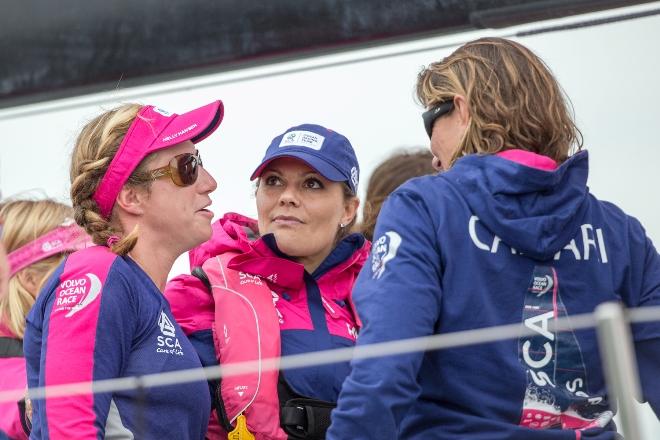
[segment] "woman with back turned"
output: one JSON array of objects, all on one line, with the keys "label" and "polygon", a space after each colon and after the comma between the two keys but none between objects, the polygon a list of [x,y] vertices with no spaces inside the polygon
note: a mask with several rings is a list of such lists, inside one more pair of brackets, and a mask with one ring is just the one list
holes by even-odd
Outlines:
[{"label": "woman with back turned", "polygon": [[[549,326],[554,320],[592,311],[603,301],[620,301],[630,307],[660,305],[660,258],[639,222],[612,204],[595,199],[586,185],[589,163],[587,151],[580,151],[581,139],[558,83],[543,62],[523,45],[506,39],[488,38],[466,43],[442,61],[430,64],[418,77],[417,95],[428,110],[423,116],[434,156],[445,172],[412,180],[395,191],[384,205],[377,222],[371,261],[360,274],[353,294],[363,326],[358,345],[516,323],[532,332],[519,338],[434,351],[354,361],[351,376],[345,381],[327,439],[508,439],[512,440],[611,439],[616,436],[594,329],[556,332]],[[660,411],[660,322],[633,326],[644,396],[659,415]]]}]

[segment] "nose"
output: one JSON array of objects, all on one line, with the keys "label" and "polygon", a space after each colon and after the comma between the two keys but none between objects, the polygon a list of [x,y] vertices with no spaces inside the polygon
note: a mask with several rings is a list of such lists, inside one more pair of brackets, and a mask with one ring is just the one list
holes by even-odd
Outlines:
[{"label": "nose", "polygon": [[217,182],[209,172],[202,166],[199,169],[200,176],[199,174],[198,179],[200,184],[199,186],[200,192],[207,194],[212,192],[216,190],[218,185]]},{"label": "nose", "polygon": [[296,189],[293,185],[286,185],[280,194],[279,202],[280,206],[284,206],[288,205],[295,206],[299,206],[299,195]]}]

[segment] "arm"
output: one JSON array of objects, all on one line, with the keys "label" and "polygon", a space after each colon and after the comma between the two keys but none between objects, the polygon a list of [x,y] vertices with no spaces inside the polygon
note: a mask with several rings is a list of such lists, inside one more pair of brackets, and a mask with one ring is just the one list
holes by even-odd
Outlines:
[{"label": "arm", "polygon": [[[164,294],[170,304],[173,315],[186,334],[197,353],[203,366],[206,367],[218,365],[217,357],[213,337],[213,330],[215,302],[211,293],[211,287],[208,278],[200,266],[193,270],[193,275],[183,274],[171,279],[166,286]],[[224,435],[221,430],[219,420],[222,420],[223,428],[228,431],[231,426],[226,418],[222,418],[222,410],[218,410],[220,405],[217,391],[220,386],[220,380],[208,380],[209,390],[212,403],[212,411],[206,438],[220,438]]]},{"label": "arm", "polygon": [[[635,341],[637,360],[644,400],[649,403],[658,418],[660,417],[660,320],[632,326]],[[641,299],[638,306],[660,306],[660,258],[651,241],[646,238],[644,260],[644,267]]]},{"label": "arm", "polygon": [[[393,340],[432,335],[439,315],[441,290],[440,257],[436,245],[435,227],[423,201],[416,194],[398,190],[386,201],[378,218],[371,255],[359,276],[353,291],[354,300],[364,326],[358,338],[358,346]],[[396,439],[400,421],[421,391],[416,379],[424,355],[423,351],[411,354],[352,361],[352,372],[343,385],[337,408],[332,415],[332,423],[327,439],[361,438]]]},{"label": "arm", "polygon": [[[129,283],[116,272],[107,272],[107,278],[103,273],[84,271],[75,276],[63,277],[45,311],[46,320],[41,345],[41,365],[38,384],[46,386],[119,377],[127,361],[136,329],[136,307]],[[104,437],[112,397],[110,393],[98,394],[87,393],[63,397],[51,397],[40,403],[40,420],[42,436],[53,439],[95,439]],[[64,303],[75,296],[71,303]]]}]

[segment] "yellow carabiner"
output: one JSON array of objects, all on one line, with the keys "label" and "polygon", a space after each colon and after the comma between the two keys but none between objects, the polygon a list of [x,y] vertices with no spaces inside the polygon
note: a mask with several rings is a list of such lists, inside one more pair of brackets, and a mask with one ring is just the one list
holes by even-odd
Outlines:
[{"label": "yellow carabiner", "polygon": [[255,440],[254,435],[248,430],[246,417],[241,413],[236,420],[236,427],[232,431],[228,433],[228,440]]}]

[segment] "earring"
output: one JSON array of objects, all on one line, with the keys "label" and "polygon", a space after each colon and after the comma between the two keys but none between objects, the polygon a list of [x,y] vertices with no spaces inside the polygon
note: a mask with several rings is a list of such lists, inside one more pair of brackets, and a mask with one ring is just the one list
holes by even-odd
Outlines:
[{"label": "earring", "polygon": [[339,227],[342,229],[346,226],[344,223],[340,223]]}]

